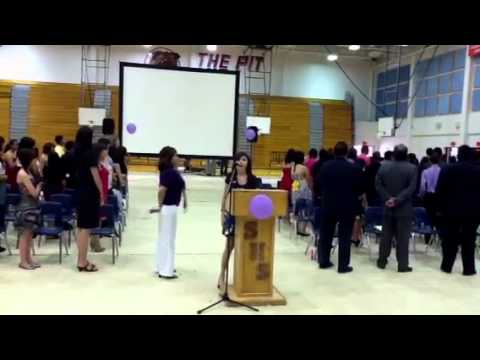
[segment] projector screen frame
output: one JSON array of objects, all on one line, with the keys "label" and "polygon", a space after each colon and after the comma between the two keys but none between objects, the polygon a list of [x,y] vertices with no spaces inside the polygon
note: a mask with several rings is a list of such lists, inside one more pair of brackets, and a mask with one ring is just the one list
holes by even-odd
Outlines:
[{"label": "projector screen frame", "polygon": [[[232,156],[224,157],[226,156],[209,156],[199,155],[183,154],[179,153],[179,156],[192,159],[214,159],[218,160],[225,159],[232,159],[236,151],[237,147],[238,110],[240,78],[240,71],[205,69],[177,66],[173,67],[169,66],[124,62],[120,61],[119,88],[119,132],[118,136],[120,141],[121,146],[123,146],[123,114],[124,70],[127,67],[144,68],[191,72],[223,74],[235,75],[235,81],[234,121],[233,132],[233,143]],[[159,153],[139,153],[129,152],[130,155],[138,157],[158,157]]]}]

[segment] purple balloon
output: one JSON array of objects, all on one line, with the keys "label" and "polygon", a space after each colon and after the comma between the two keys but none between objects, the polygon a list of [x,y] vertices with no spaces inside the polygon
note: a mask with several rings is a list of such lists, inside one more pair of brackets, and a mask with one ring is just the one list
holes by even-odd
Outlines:
[{"label": "purple balloon", "polygon": [[134,134],[136,131],[136,125],[132,123],[129,123],[127,126],[127,130],[129,134]]},{"label": "purple balloon", "polygon": [[250,141],[254,140],[256,136],[256,132],[252,129],[247,129],[246,134],[246,138],[249,142]]},{"label": "purple balloon", "polygon": [[251,214],[258,220],[264,220],[272,217],[274,208],[273,207],[273,202],[268,196],[263,194],[255,195],[251,200],[249,209]]}]

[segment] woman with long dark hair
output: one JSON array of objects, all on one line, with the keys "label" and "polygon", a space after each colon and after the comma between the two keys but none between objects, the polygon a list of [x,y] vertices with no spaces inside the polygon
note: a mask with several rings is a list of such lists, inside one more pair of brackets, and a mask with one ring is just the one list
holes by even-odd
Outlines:
[{"label": "woman with long dark hair", "polygon": [[260,187],[260,180],[252,173],[252,163],[248,154],[244,152],[239,152],[234,156],[234,160],[232,172],[227,175],[225,182],[226,184],[222,200],[221,213],[221,221],[224,235],[226,236],[226,245],[222,257],[220,273],[217,285],[218,290],[225,291],[225,286],[228,281],[226,278],[226,271],[231,253],[234,247],[234,240],[235,220],[234,216],[230,213],[230,194],[233,189],[254,189]]},{"label": "woman with long dark hair", "polygon": [[98,271],[97,266],[87,260],[88,251],[91,229],[98,227],[100,223],[100,206],[104,204],[103,200],[102,187],[98,169],[99,155],[94,153],[92,149],[92,141],[93,133],[92,129],[86,126],[82,126],[77,132],[74,151],[76,184],[77,185],[76,194],[77,212],[78,216],[77,223],[78,231],[77,242],[78,250],[77,267],[78,271],[93,272]]},{"label": "woman with long dark hair", "polygon": [[159,217],[159,231],[156,249],[156,268],[159,278],[170,279],[178,278],[175,272],[175,246],[177,222],[177,212],[183,195],[183,206],[186,211],[187,205],[185,187],[185,182],[177,169],[182,160],[178,156],[175,148],[167,146],[162,149],[159,154],[159,163],[158,168],[160,176],[158,195]]},{"label": "woman with long dark hair", "polygon": [[18,151],[18,157],[21,167],[17,176],[17,182],[21,196],[20,204],[17,206],[16,219],[16,225],[20,233],[19,245],[20,261],[19,267],[26,270],[33,270],[41,266],[33,261],[31,252],[32,246],[32,240],[36,226],[39,226],[39,212],[38,207],[42,184],[36,182],[31,171],[31,166],[34,159],[34,154],[33,150],[27,148],[23,148]]}]

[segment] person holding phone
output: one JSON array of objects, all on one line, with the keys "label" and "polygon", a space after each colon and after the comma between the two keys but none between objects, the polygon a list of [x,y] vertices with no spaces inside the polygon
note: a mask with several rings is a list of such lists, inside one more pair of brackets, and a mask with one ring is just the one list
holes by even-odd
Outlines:
[{"label": "person holding phone", "polygon": [[177,223],[177,212],[183,195],[183,204],[185,212],[187,210],[187,204],[185,186],[185,182],[177,169],[183,161],[178,157],[176,149],[167,145],[160,151],[158,168],[160,173],[158,196],[159,216],[159,224],[158,237],[156,249],[156,270],[159,278],[168,279],[175,279],[178,277],[175,273],[175,247]]}]

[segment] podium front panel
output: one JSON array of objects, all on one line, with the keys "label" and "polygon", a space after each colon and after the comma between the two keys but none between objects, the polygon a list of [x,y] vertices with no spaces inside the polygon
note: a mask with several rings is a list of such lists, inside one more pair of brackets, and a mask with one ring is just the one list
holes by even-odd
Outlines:
[{"label": "podium front panel", "polygon": [[271,295],[273,290],[273,278],[274,242],[275,220],[259,221],[251,217],[241,217],[236,221],[235,240],[235,264],[234,285],[236,293],[241,296],[260,296]]}]

